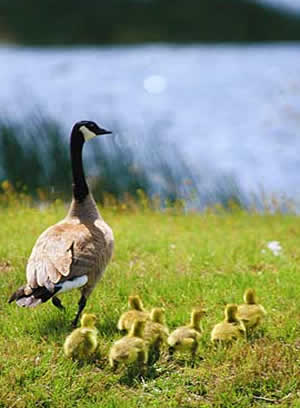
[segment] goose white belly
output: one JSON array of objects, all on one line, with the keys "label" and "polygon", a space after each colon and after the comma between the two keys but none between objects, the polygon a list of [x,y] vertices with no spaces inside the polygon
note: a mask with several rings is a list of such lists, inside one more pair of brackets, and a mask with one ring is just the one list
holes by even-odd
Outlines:
[{"label": "goose white belly", "polygon": [[79,288],[83,286],[88,282],[88,278],[87,275],[83,275],[79,277],[77,277],[71,280],[67,280],[62,283],[57,284],[62,287],[61,288],[60,290],[55,293],[58,294],[69,291],[73,289]]}]

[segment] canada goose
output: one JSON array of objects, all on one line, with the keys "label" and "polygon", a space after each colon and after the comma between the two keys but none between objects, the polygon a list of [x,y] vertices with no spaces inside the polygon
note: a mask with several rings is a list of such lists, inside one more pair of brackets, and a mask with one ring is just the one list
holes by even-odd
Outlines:
[{"label": "canada goose", "polygon": [[263,306],[257,303],[255,290],[250,288],[244,292],[243,298],[245,303],[238,306],[237,317],[244,322],[247,329],[251,328],[255,328],[259,324],[266,314],[266,312]]},{"label": "canada goose", "polygon": [[128,331],[130,330],[135,320],[145,320],[149,318],[149,313],[145,310],[142,302],[139,296],[137,295],[132,295],[134,296],[129,296],[128,301],[128,306],[131,310],[128,311],[123,313],[119,319],[117,326],[117,328],[121,331],[125,330]]},{"label": "canada goose", "polygon": [[135,320],[130,330],[129,334],[114,343],[111,348],[109,354],[109,361],[110,365],[113,369],[117,368],[119,364],[128,365],[132,363],[138,363],[142,365],[146,364],[148,360],[148,351],[147,346],[143,338],[144,329],[145,325],[145,321]]},{"label": "canada goose", "polygon": [[164,309],[160,308],[152,308],[150,315],[150,319],[146,321],[143,337],[149,348],[150,347],[153,347],[158,353],[163,343],[166,343],[169,333],[169,331],[165,324],[165,313]]},{"label": "canada goose", "polygon": [[245,338],[246,332],[245,326],[242,321],[237,318],[237,309],[238,311],[237,305],[233,304],[228,304],[225,308],[225,318],[222,322],[215,325],[211,333],[211,341],[214,342],[220,341],[229,342],[233,340],[236,340],[240,338]]},{"label": "canada goose", "polygon": [[195,356],[198,346],[202,331],[200,324],[200,321],[207,312],[203,309],[192,309],[190,324],[178,328],[173,331],[169,336],[167,340],[169,347],[169,353],[171,354],[175,351],[190,351],[193,357]]},{"label": "canada goose", "polygon": [[27,283],[19,288],[9,299],[9,303],[15,301],[19,306],[28,307],[34,307],[50,299],[57,308],[64,309],[57,295],[74,288],[81,288],[81,297],[78,304],[78,311],[72,325],[76,326],[81,313],[85,306],[88,298],[104,271],[112,255],[114,241],[112,230],[104,221],[99,213],[95,202],[86,182],[82,162],[82,151],[84,143],[97,135],[102,135],[112,133],[101,128],[95,123],[90,121],[76,122],[71,132],[70,147],[73,181],[73,198],[68,214],[63,220],[52,226],[42,233],[36,242],[28,261],[26,271]]},{"label": "canada goose", "polygon": [[78,359],[82,359],[90,357],[94,353],[96,349],[98,344],[97,335],[97,330],[95,327],[96,316],[93,314],[83,314],[81,321],[81,327],[74,330],[66,339],[64,345],[64,351],[66,356]]}]

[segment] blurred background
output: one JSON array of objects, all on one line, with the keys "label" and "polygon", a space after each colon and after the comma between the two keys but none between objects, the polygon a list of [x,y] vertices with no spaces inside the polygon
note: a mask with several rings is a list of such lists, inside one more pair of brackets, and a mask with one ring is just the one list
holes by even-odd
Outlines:
[{"label": "blurred background", "polygon": [[95,141],[85,149],[85,166],[96,198],[104,203],[106,194],[120,201],[144,195],[158,199],[161,206],[183,199],[185,208],[198,210],[217,203],[228,206],[234,203],[245,208],[275,206],[283,211],[293,208],[297,211],[300,189],[300,3],[296,0],[132,0],[46,0],[42,2],[27,0],[23,5],[17,0],[0,0],[0,181],[2,190],[24,191],[36,198],[70,197],[71,179],[69,164],[68,138],[73,122],[89,118],[114,131],[113,136]]}]

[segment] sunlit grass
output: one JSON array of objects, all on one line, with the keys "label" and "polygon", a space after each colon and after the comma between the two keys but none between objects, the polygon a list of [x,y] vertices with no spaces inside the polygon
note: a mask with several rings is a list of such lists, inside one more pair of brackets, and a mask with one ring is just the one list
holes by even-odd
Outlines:
[{"label": "sunlit grass", "polygon": [[[106,207],[100,211],[114,231],[116,244],[115,255],[103,278],[89,300],[86,310],[97,314],[100,346],[96,360],[80,365],[63,357],[62,345],[70,329],[70,323],[75,314],[79,295],[78,291],[61,296],[66,313],[61,313],[49,303],[32,310],[6,304],[9,295],[24,282],[26,261],[37,237],[43,230],[63,217],[67,208],[61,203],[56,203],[43,210],[12,202],[6,208],[2,207],[0,215],[0,287],[1,291],[0,314],[0,407],[135,407],[267,407],[271,403],[284,407],[296,407],[299,399],[299,369],[300,265],[300,221],[295,215],[262,215],[236,210],[229,213],[220,209],[199,214],[183,214],[175,209],[160,212],[149,209],[147,205]],[[204,306],[208,313],[203,322],[204,333],[195,365],[191,365],[188,356],[179,355],[169,362],[164,354],[144,377],[130,376],[127,371],[112,373],[109,367],[107,356],[110,345],[120,336],[116,328],[117,318],[126,308],[128,294],[140,294],[146,306],[159,305],[165,308],[170,329],[188,321],[191,308],[198,305]],[[235,344],[230,348],[213,349],[209,337],[212,326],[223,318],[224,304],[242,301],[242,293],[246,287],[255,287],[261,302],[268,312],[265,322],[247,342]],[[266,244],[273,240],[280,241],[282,253],[275,257]]]}]

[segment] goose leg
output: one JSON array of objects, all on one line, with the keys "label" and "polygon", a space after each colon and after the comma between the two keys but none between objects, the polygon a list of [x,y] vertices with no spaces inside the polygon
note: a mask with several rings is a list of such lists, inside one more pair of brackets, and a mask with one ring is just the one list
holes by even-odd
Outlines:
[{"label": "goose leg", "polygon": [[76,327],[81,314],[86,304],[87,299],[86,298],[84,295],[82,295],[78,303],[78,310],[74,320],[73,319],[72,326],[75,327]]},{"label": "goose leg", "polygon": [[65,308],[62,304],[60,300],[60,299],[55,296],[54,295],[51,299],[54,306],[55,306],[62,311],[66,310],[65,309]]}]

